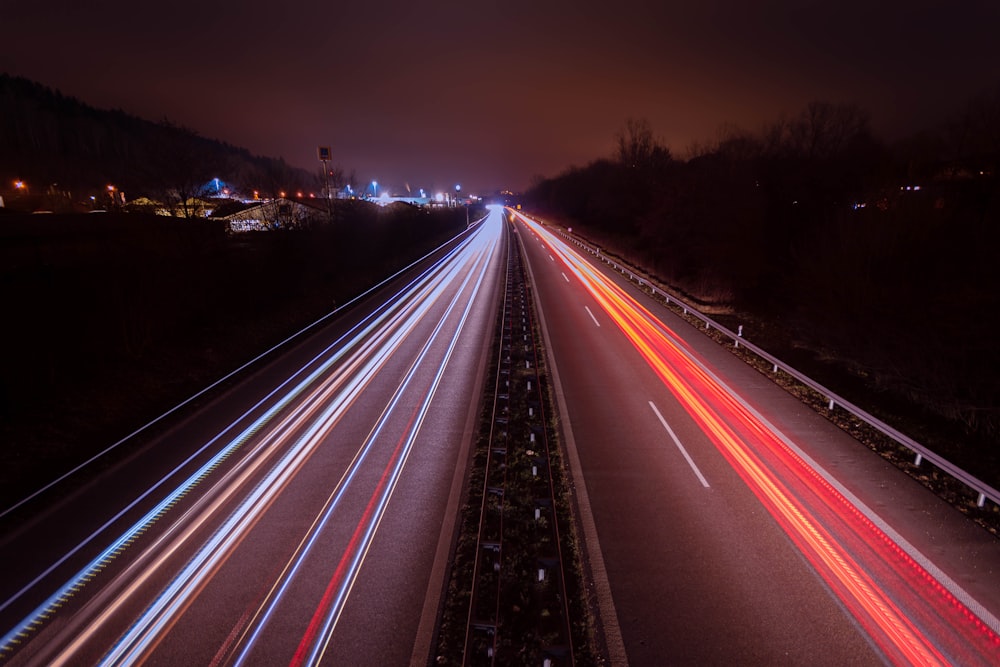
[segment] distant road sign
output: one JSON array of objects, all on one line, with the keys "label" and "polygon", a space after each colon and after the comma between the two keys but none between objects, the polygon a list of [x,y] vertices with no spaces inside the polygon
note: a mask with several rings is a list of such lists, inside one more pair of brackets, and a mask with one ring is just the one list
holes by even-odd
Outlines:
[{"label": "distant road sign", "polygon": [[318,156],[319,160],[324,162],[331,160],[331,148],[327,146],[318,146]]}]

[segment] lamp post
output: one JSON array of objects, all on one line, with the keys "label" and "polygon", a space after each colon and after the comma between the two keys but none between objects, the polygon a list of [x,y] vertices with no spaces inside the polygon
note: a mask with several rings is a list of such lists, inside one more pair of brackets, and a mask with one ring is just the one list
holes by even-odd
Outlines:
[{"label": "lamp post", "polygon": [[460,199],[461,185],[457,183],[455,187],[456,193],[456,205],[461,205],[465,208],[467,228],[469,227],[469,215],[468,204],[464,203],[459,204]]},{"label": "lamp post", "polygon": [[373,190],[373,198],[377,200],[377,192],[378,182],[374,179],[371,184],[372,184]]}]

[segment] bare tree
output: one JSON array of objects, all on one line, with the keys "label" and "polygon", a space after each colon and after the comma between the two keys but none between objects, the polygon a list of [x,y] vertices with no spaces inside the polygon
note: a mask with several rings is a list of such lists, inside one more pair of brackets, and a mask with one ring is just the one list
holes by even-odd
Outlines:
[{"label": "bare tree", "polygon": [[648,165],[651,161],[657,146],[648,120],[630,118],[626,120],[625,127],[616,134],[617,154],[617,159],[624,167],[633,168]]},{"label": "bare tree", "polygon": [[840,105],[815,101],[810,103],[800,115],[788,125],[788,139],[794,152],[800,156],[808,158],[830,158],[844,151],[856,137],[868,134],[869,116],[860,108],[854,105]]},{"label": "bare tree", "polygon": [[986,156],[995,156],[1000,154],[1000,84],[996,88],[975,98],[968,103],[963,114],[949,124],[947,130],[947,138],[950,155],[947,156],[957,164],[973,159],[981,159]]},{"label": "bare tree", "polygon": [[159,132],[152,144],[149,168],[151,182],[169,210],[176,216],[187,218],[193,217],[192,203],[194,199],[207,194],[207,183],[212,177],[215,166],[212,152],[207,149],[206,142],[193,131],[173,124],[165,119],[158,127]]}]

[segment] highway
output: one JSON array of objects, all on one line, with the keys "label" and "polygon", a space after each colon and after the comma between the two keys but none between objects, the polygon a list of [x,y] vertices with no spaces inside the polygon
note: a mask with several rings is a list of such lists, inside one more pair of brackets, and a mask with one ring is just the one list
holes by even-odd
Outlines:
[{"label": "highway", "polygon": [[693,327],[590,256],[583,257],[555,231],[517,213],[518,236],[525,251],[548,351],[600,619],[614,665],[763,664],[769,665],[1000,664],[997,615],[1000,611],[1000,543]]},{"label": "highway", "polygon": [[51,665],[197,664],[202,665],[324,664],[393,665],[427,657],[469,457],[468,452],[502,286],[507,246],[502,213],[496,209],[449,249],[387,285],[157,437],[152,444],[100,471],[90,483],[70,487],[27,522],[0,538],[4,574],[0,587],[0,663]]},{"label": "highway", "polygon": [[[32,517],[0,535],[0,663],[18,665],[198,664],[203,665],[426,665],[451,551],[496,316],[509,241],[500,208],[449,247],[372,293],[160,432],[147,446],[93,470],[87,483],[57,487],[17,511]],[[1000,664],[1000,543],[663,306],[543,225],[518,216],[513,240],[522,246],[545,343],[602,642],[612,665],[761,664],[773,665]]]}]

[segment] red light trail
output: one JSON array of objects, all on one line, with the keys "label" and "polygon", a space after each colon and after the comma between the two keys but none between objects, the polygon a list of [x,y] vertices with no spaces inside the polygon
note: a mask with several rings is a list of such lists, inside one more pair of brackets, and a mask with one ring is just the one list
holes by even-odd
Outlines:
[{"label": "red light trail", "polygon": [[666,327],[650,312],[542,226],[519,215],[524,224],[557,256],[624,334],[689,415],[696,422],[890,662],[901,665],[996,664],[1000,657],[1000,636],[965,605],[788,445],[785,438],[724,387]]}]

